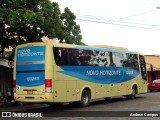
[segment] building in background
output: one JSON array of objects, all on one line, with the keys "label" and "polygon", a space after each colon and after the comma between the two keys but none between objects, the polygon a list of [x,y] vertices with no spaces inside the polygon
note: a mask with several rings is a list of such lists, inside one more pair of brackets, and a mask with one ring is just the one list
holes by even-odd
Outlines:
[{"label": "building in background", "polygon": [[160,55],[145,55],[145,59],[147,64],[147,71],[148,79],[148,83],[150,83],[154,80],[156,79],[160,79]]},{"label": "building in background", "polygon": [[1,55],[0,64],[0,96],[6,95],[6,87],[7,81],[8,83],[11,87],[12,88],[13,71],[13,61],[9,61],[8,58],[12,53],[12,50],[10,49],[5,49],[4,53],[3,54],[3,58]]}]

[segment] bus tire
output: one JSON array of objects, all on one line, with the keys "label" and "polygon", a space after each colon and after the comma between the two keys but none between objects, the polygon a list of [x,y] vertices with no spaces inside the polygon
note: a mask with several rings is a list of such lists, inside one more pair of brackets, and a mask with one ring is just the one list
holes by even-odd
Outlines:
[{"label": "bus tire", "polygon": [[83,90],[81,97],[81,101],[80,102],[82,107],[85,107],[89,105],[90,103],[91,95],[89,91],[87,90]]},{"label": "bus tire", "polygon": [[132,87],[132,94],[127,97],[131,99],[132,99],[136,98],[137,88],[136,87]]}]

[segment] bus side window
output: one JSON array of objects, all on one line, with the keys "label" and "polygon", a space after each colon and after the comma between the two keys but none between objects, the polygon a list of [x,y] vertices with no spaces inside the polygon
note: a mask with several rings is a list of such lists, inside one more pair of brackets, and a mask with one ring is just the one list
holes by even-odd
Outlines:
[{"label": "bus side window", "polygon": [[63,59],[66,59],[66,65],[73,66],[80,66],[81,64],[81,62],[79,58],[80,58],[79,55],[79,50],[77,49],[67,48],[67,56]]}]

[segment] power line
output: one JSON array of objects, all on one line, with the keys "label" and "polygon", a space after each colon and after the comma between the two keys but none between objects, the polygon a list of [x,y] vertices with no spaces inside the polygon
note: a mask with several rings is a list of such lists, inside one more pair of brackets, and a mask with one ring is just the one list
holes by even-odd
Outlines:
[{"label": "power line", "polygon": [[75,19],[78,20],[90,22],[100,23],[104,24],[108,24],[121,26],[130,27],[140,28],[147,29],[160,30],[160,29],[157,28],[145,27],[132,25],[122,24],[110,22],[102,21],[91,20],[83,19],[77,18],[79,19]]},{"label": "power line", "polygon": [[154,9],[155,10],[151,10],[144,12],[140,13],[129,16],[121,18],[117,18],[120,19],[124,19],[134,17],[139,16],[153,12],[157,11]]},{"label": "power line", "polygon": [[[89,15],[77,14],[76,16],[78,17],[77,20],[92,22],[107,24],[117,25],[122,26],[133,27],[140,28],[149,29],[160,30],[160,28],[154,28],[156,27],[160,27],[160,25],[152,24],[146,24],[131,22],[123,21],[121,20],[125,20],[127,18],[132,17],[130,16],[124,18],[120,18],[112,19],[107,17],[95,16]],[[144,14],[155,11],[156,10],[152,10],[138,14],[132,15],[133,16],[143,15]]]},{"label": "power line", "polygon": [[[122,19],[131,18],[132,17],[139,16],[153,12],[157,11],[154,9],[140,13],[128,16],[120,18],[116,18],[117,20]],[[82,16],[86,17],[97,18],[97,17],[102,19],[109,18],[107,17],[98,16],[86,15],[80,14],[76,14],[76,16]]]},{"label": "power line", "polygon": [[[152,24],[144,24],[132,22],[120,21],[119,22],[116,18],[115,20],[113,19],[107,19],[109,20],[105,19],[97,18],[92,17],[94,18],[90,17],[92,18],[88,17],[79,16],[77,17],[81,17],[77,19],[82,19],[80,18],[85,19],[87,18],[87,20],[98,20],[104,21],[107,22],[105,21],[110,22],[115,22],[124,23],[137,25],[146,26],[159,27],[160,27],[160,25]],[[98,22],[99,22],[100,21],[98,21]]]},{"label": "power line", "polygon": [[[100,21],[98,20],[105,21],[109,22],[107,21],[112,22],[117,22],[122,23],[132,24],[136,25],[134,24],[138,25],[149,26],[156,27],[160,27],[160,25],[152,24],[146,24],[131,22],[124,21],[120,21],[121,19],[122,18],[117,18],[113,19],[105,17],[98,16],[94,16],[88,15],[77,14],[77,17],[81,17],[79,18],[82,19],[80,18],[85,19],[89,20],[87,19],[91,20],[89,19],[93,20],[97,20]],[[120,20],[119,21],[119,19],[120,19]]]}]

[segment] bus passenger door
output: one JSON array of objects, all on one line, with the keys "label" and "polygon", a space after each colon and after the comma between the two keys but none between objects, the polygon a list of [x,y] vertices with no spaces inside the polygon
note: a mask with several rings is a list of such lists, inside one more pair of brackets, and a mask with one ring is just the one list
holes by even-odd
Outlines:
[{"label": "bus passenger door", "polygon": [[145,61],[144,56],[140,55],[139,58],[140,63],[140,67],[142,82],[142,92],[147,92],[147,78],[146,65]]}]

